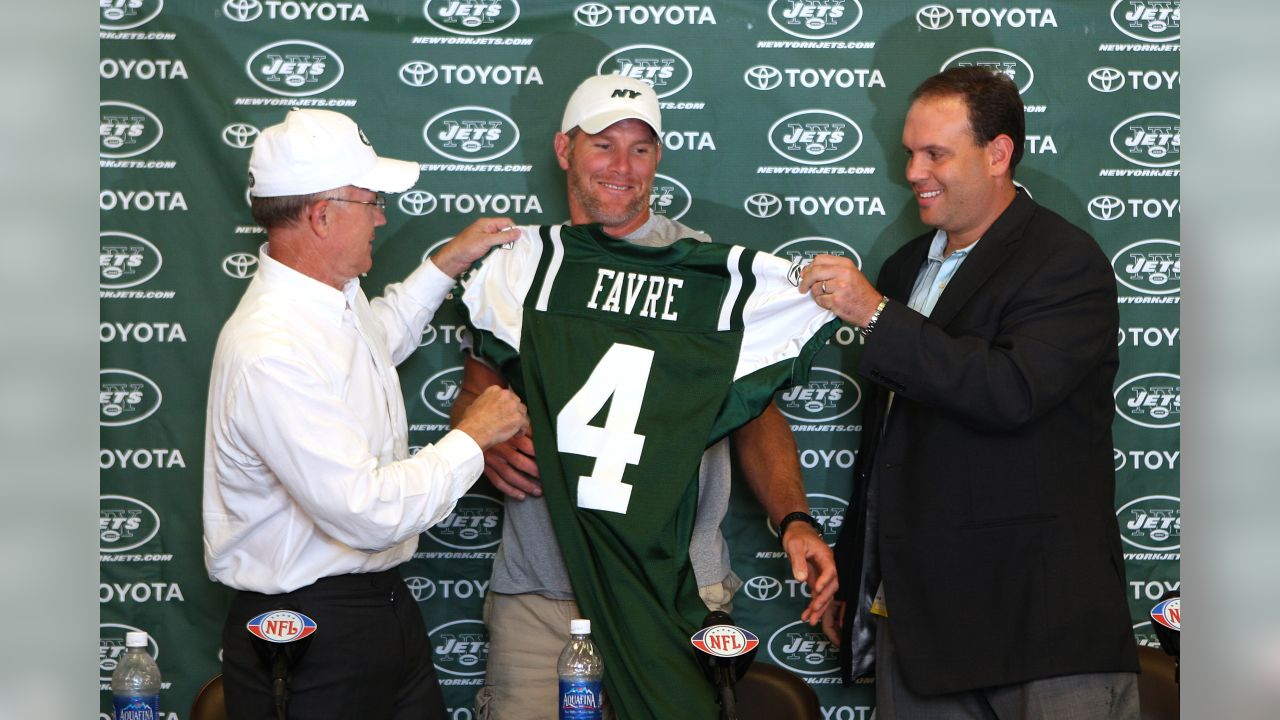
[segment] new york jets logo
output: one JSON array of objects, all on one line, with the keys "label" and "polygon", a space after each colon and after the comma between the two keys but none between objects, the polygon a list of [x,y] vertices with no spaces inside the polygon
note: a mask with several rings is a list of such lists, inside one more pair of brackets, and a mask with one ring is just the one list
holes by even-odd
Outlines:
[{"label": "new york jets logo", "polygon": [[1122,383],[1114,392],[1116,410],[1120,417],[1136,425],[1155,429],[1174,428],[1180,425],[1181,398],[1180,393],[1180,376],[1174,374],[1157,372],[1136,376]]},{"label": "new york jets logo", "polygon": [[1112,131],[1110,141],[1113,151],[1126,161],[1139,166],[1153,168],[1175,167],[1180,165],[1180,115],[1164,112],[1149,112],[1132,116],[1121,121]]},{"label": "new york jets logo", "polygon": [[100,389],[99,394],[100,426],[117,427],[138,423],[154,414],[162,404],[162,391],[150,378],[130,370],[110,368],[100,370]]},{"label": "new york jets logo", "polygon": [[794,162],[806,165],[826,165],[841,161],[856,152],[861,145],[863,136],[860,127],[851,119],[839,113],[822,109],[807,109],[791,113],[780,118],[771,126],[768,135],[769,144],[778,155]]},{"label": "new york jets logo", "polygon": [[510,117],[490,108],[478,106],[462,106],[443,111],[429,119],[423,128],[423,136],[426,143],[433,151],[445,157],[459,162],[476,163],[486,162],[501,157],[516,147],[520,135],[518,126]]},{"label": "new york jets logo", "polygon": [[433,653],[433,662],[437,670],[448,675],[464,677],[476,677],[484,675],[489,651],[489,640],[484,623],[478,620],[466,619],[442,624],[428,631]]},{"label": "new york jets logo", "polygon": [[809,236],[794,239],[783,243],[773,250],[773,254],[791,261],[791,266],[788,272],[788,278],[793,285],[799,286],[801,272],[818,254],[827,254],[839,257],[850,257],[857,267],[861,269],[861,257],[854,249],[844,242],[832,238],[817,236]]},{"label": "new york jets logo", "polygon": [[259,87],[271,93],[287,97],[301,97],[315,95],[326,91],[338,84],[344,73],[344,64],[336,52],[320,44],[304,40],[284,40],[258,48],[247,60],[245,68],[250,80]]},{"label": "new york jets logo", "polygon": [[100,551],[104,553],[117,553],[135,549],[147,543],[158,534],[160,527],[160,516],[151,506],[135,498],[121,495],[101,495],[100,500],[99,531]]},{"label": "new york jets logo", "polygon": [[672,177],[660,173],[655,175],[650,198],[650,209],[653,213],[663,215],[672,220],[677,220],[684,216],[691,208],[692,198],[690,191],[684,184]]},{"label": "new york jets logo", "polygon": [[460,391],[462,380],[462,366],[455,366],[435,373],[424,382],[420,392],[420,396],[425,406],[438,416],[448,419],[450,415],[450,410]]},{"label": "new york jets logo", "polygon": [[856,408],[860,401],[861,391],[853,378],[838,370],[816,366],[812,368],[808,383],[780,391],[775,397],[775,401],[783,415],[795,421],[805,423],[830,423],[848,415]]},{"label": "new york jets logo", "polygon": [[769,656],[776,664],[802,675],[811,676],[825,675],[838,671],[838,657],[837,650],[820,628],[813,628],[803,621],[795,621],[778,629],[769,639],[767,646]]},{"label": "new york jets logo", "polygon": [[616,74],[640,80],[652,86],[659,98],[670,97],[686,87],[692,78],[692,66],[684,56],[672,49],[657,45],[630,45],[614,51],[603,58],[597,66],[597,74]]},{"label": "new york jets logo", "polygon": [[1180,548],[1180,498],[1166,495],[1152,495],[1135,499],[1120,507],[1116,512],[1121,531],[1121,537],[1125,543],[1142,550],[1161,552],[1173,552]]},{"label": "new york jets logo", "polygon": [[790,35],[805,39],[830,39],[846,33],[860,22],[863,10],[858,0],[771,0],[767,10],[770,20],[777,28]]},{"label": "new york jets logo", "polygon": [[1006,75],[1018,86],[1020,94],[1025,94],[1034,81],[1034,70],[1028,61],[1013,52],[997,48],[981,47],[967,50],[952,56],[939,69],[944,70],[957,67],[980,66]]},{"label": "new york jets logo", "polygon": [[117,231],[100,232],[100,288],[116,290],[132,287],[143,283],[155,276],[162,266],[162,257],[156,246],[139,236],[129,233]]},{"label": "new york jets logo", "polygon": [[1180,39],[1180,0],[1116,0],[1111,9],[1111,20],[1118,30],[1131,38],[1150,43],[1167,43]]},{"label": "new york jets logo", "polygon": [[468,494],[460,498],[450,515],[439,523],[427,529],[426,534],[432,539],[444,546],[458,550],[480,550],[496,547],[501,540],[503,509],[501,502],[489,496],[477,494]]},{"label": "new york jets logo", "polygon": [[1168,295],[1180,292],[1180,242],[1168,239],[1148,239],[1123,247],[1111,260],[1118,281],[1130,289],[1146,295]]},{"label": "new york jets logo", "polygon": [[496,33],[509,27],[516,22],[520,14],[520,4],[515,0],[426,0],[423,7],[424,16],[432,25],[448,33],[466,36],[480,36]]},{"label": "new york jets logo", "polygon": [[163,0],[99,0],[100,10],[100,30],[125,30],[138,27],[150,21],[159,15],[164,5]]},{"label": "new york jets logo", "polygon": [[149,110],[136,104],[120,101],[102,101],[100,105],[100,157],[116,159],[131,157],[142,154],[156,146],[163,136],[164,130],[159,118]]}]

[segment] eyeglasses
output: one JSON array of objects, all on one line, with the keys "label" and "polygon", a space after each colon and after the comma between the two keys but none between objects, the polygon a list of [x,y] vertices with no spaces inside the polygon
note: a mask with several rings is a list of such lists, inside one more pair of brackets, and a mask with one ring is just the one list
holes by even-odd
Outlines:
[{"label": "eyeglasses", "polygon": [[332,198],[324,198],[328,200],[360,204],[376,206],[380,210],[385,210],[386,206],[386,200],[384,196],[378,193],[374,201],[366,201],[351,199],[331,197]]}]

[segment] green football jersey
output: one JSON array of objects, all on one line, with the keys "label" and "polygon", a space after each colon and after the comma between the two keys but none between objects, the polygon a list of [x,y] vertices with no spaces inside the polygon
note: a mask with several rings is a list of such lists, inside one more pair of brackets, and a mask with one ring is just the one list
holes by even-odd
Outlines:
[{"label": "green football jersey", "polygon": [[812,358],[839,326],[837,319],[795,288],[785,260],[741,247],[683,239],[665,248],[640,247],[611,237],[596,225],[526,227],[512,246],[496,249],[464,282],[463,301],[469,313],[475,352],[496,365],[527,404],[543,489],[579,607],[593,623],[593,636],[606,661],[605,688],[620,718],[715,717],[713,692],[696,665],[690,640],[707,611],[698,594],[688,552],[697,501],[697,468],[705,448],[762,412],[780,387],[805,382]]}]

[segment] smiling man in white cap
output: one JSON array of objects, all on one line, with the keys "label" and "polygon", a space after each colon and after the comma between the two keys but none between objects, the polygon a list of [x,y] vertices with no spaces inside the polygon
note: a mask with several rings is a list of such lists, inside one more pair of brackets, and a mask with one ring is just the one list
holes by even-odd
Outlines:
[{"label": "smiling man in white cap", "polygon": [[[581,616],[543,494],[531,439],[523,434],[485,451],[486,476],[506,495],[502,542],[496,555],[484,612],[490,640],[486,685],[476,696],[478,720],[554,720],[557,706],[556,657],[569,638],[569,619]],[[651,85],[619,75],[596,75],[583,81],[569,99],[553,146],[559,164],[566,173],[570,219],[573,224],[600,223],[608,234],[642,246],[665,247],[686,236],[710,243],[710,236],[649,210],[652,188],[662,152],[660,103]],[[801,618],[816,624],[836,589],[834,559],[809,513],[795,444],[787,420],[771,404],[767,411],[706,451],[700,468],[698,506],[689,553],[702,600],[710,610],[730,610],[734,593],[743,584],[730,568],[730,554],[719,526],[727,511],[731,482],[730,444],[749,485],[779,531],[796,580],[810,582],[813,597]],[[484,392],[508,383],[496,370],[470,356],[465,359],[463,388],[452,409],[455,425]],[[630,639],[642,655],[645,638]]]},{"label": "smiling man in white cap", "polygon": [[[289,717],[444,718],[446,710],[435,674],[422,616],[395,567],[413,557],[418,534],[447,516],[481,473],[483,450],[520,432],[528,421],[522,404],[510,391],[495,389],[479,398],[450,433],[410,457],[402,393],[394,367],[416,348],[423,328],[453,286],[454,277],[494,246],[518,236],[508,218],[479,219],[379,298],[368,302],[357,277],[371,268],[374,229],[386,223],[381,193],[403,192],[416,182],[420,170],[415,163],[378,157],[366,136],[350,118],[332,111],[296,109],[258,137],[249,163],[252,216],[268,230],[258,271],[218,339],[209,391],[204,466],[203,511],[205,560],[211,578],[236,590],[222,634],[225,693],[229,717],[267,720],[287,701]],[[308,626],[297,615],[278,615],[268,624],[260,616],[278,610],[301,614],[316,624],[311,636],[279,644],[280,628]]]}]

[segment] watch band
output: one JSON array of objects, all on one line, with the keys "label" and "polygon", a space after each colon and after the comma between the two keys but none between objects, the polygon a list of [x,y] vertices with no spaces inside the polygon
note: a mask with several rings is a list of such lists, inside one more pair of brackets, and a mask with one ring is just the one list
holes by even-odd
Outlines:
[{"label": "watch band", "polygon": [[788,514],[782,518],[778,525],[778,536],[780,543],[784,536],[787,528],[790,523],[796,521],[802,521],[812,526],[820,536],[822,532],[822,527],[814,517],[807,512],[797,511]]},{"label": "watch band", "polygon": [[869,337],[876,325],[882,313],[888,302],[887,296],[883,296],[866,325],[860,329],[861,333],[864,338]]}]

